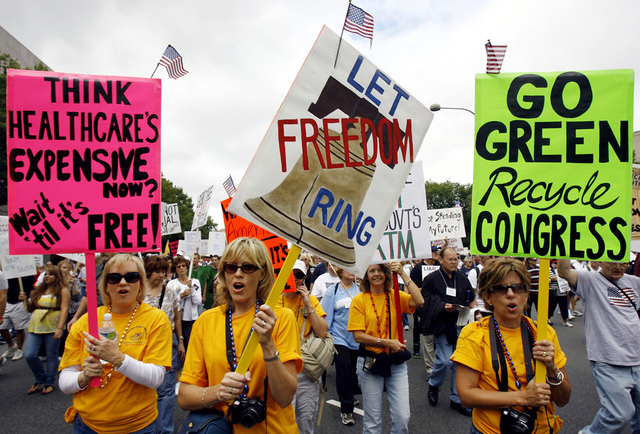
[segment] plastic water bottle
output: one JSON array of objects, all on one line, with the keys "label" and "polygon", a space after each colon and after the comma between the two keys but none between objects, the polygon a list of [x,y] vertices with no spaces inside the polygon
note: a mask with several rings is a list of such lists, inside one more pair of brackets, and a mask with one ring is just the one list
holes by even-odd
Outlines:
[{"label": "plastic water bottle", "polygon": [[[114,340],[116,336],[116,332],[114,324],[112,321],[112,317],[111,313],[105,313],[102,321],[99,326],[98,330],[100,335],[105,337],[105,338],[110,340]],[[107,362],[101,359],[101,364],[106,364]]]}]

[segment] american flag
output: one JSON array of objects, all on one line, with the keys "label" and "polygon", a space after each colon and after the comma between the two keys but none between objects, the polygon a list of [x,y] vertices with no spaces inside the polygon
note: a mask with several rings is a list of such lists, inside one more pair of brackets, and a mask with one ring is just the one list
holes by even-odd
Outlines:
[{"label": "american flag", "polygon": [[177,79],[189,73],[183,68],[182,58],[176,50],[170,45],[168,45],[159,62],[158,63],[166,68],[170,78]]},{"label": "american flag", "polygon": [[374,25],[374,20],[372,16],[359,7],[349,4],[349,6],[343,29],[349,32],[357,34],[366,38],[370,39],[372,44]]},{"label": "american flag", "polygon": [[231,176],[229,176],[227,180],[223,182],[223,187],[227,193],[229,197],[233,196],[236,190],[236,188],[233,181]]},{"label": "american flag", "polygon": [[[611,304],[616,306],[627,307],[631,307],[633,306],[629,299],[635,302],[635,296],[633,290],[630,288],[624,288],[608,287],[608,296]],[[624,294],[620,292],[623,290]]]},{"label": "american flag", "polygon": [[507,47],[506,45],[492,45],[490,41],[485,45],[487,54],[487,60],[486,73],[491,73],[496,74],[500,73],[501,68],[505,55]]}]

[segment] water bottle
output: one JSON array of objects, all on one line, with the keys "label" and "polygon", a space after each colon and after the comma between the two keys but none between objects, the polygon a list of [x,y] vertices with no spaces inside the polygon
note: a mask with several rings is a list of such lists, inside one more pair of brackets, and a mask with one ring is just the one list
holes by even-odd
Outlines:
[{"label": "water bottle", "polygon": [[[116,332],[114,324],[112,321],[112,317],[111,313],[105,313],[102,321],[99,326],[98,330],[100,335],[105,337],[105,338],[110,340],[114,340],[116,336]],[[101,364],[106,364],[107,362],[101,359]]]}]

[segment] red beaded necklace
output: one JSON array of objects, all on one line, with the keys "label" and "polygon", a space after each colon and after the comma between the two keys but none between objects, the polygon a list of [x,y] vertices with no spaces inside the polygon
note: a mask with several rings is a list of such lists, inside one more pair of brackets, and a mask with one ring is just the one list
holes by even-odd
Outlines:
[{"label": "red beaded necklace", "polygon": [[[380,338],[385,338],[382,334],[380,317],[377,310],[373,296],[371,292],[369,292],[370,297],[377,320],[378,336]],[[389,316],[387,313],[385,327],[386,325],[386,334],[390,339],[389,332]],[[390,303],[389,294],[387,291],[386,296],[386,302],[387,312],[390,312]],[[382,351],[386,353],[388,348],[384,347]]]}]

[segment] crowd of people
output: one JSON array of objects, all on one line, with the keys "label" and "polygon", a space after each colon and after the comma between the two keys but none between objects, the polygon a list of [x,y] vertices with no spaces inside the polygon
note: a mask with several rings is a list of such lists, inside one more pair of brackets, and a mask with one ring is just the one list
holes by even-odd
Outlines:
[{"label": "crowd of people", "polygon": [[[541,262],[536,258],[461,256],[452,247],[432,248],[432,256],[419,261],[370,265],[362,278],[305,251],[293,267],[295,290],[283,293],[274,307],[264,304],[274,283],[274,272],[267,249],[256,239],[240,238],[227,245],[222,257],[105,254],[97,256],[98,320],[110,318],[115,330],[114,336],[90,336],[86,309],[86,268],[58,256],[44,266],[37,276],[6,280],[0,272],[0,333],[5,344],[0,364],[24,358],[35,378],[25,393],[49,395],[56,387],[74,399],[65,416],[75,433],[172,433],[180,430],[173,421],[175,403],[190,413],[187,422],[203,418],[220,432],[314,433],[326,380],[309,377],[304,370],[300,344],[312,335],[322,339],[331,336],[335,347],[335,385],[340,404],[340,423],[355,426],[354,409],[361,402],[364,412],[363,433],[381,433],[385,395],[393,433],[407,433],[410,419],[408,359],[423,358],[427,382],[425,393],[429,405],[438,406],[441,387],[449,376],[449,407],[469,419],[469,433],[559,433],[563,423],[555,410],[570,402],[571,388],[566,356],[553,328],[548,327],[546,339],[537,339],[539,324],[532,319],[532,309],[538,310]],[[620,433],[630,424],[633,433],[640,433],[640,279],[628,263],[592,263],[560,259],[549,264],[549,325],[557,308],[564,326],[572,327],[571,320],[584,315],[588,354],[602,407],[582,434]],[[245,373],[235,371],[253,333],[258,341]],[[534,382],[536,366],[544,366],[546,382]],[[413,316],[413,340],[400,338]],[[575,309],[580,299],[584,312]]]}]

